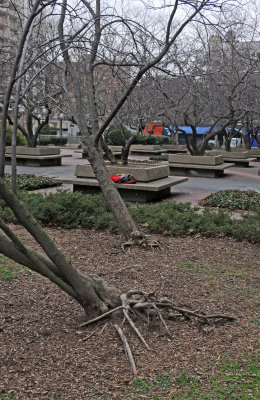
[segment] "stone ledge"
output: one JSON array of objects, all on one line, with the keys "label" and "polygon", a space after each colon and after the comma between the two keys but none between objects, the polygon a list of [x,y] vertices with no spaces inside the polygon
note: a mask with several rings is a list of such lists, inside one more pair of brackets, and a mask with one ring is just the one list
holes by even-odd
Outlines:
[{"label": "stone ledge", "polygon": [[[131,190],[142,190],[155,191],[159,191],[168,187],[176,185],[184,182],[188,180],[188,178],[178,177],[172,177],[168,176],[157,181],[147,182],[137,182],[134,184],[126,184],[114,183],[117,188],[123,188]],[[53,178],[56,182],[68,184],[73,184],[93,186],[100,186],[97,180],[93,178],[78,178],[74,176],[69,176],[65,178]]]},{"label": "stone ledge", "polygon": [[247,151],[249,151],[249,155],[254,157],[256,156],[260,156],[260,148],[251,148],[251,149]]},{"label": "stone ledge", "polygon": [[257,160],[258,159],[253,157],[243,158],[226,158],[224,155],[224,160],[230,161],[236,163],[234,162],[247,163],[252,162]]},{"label": "stone ledge", "polygon": [[[32,159],[36,160],[53,159],[57,159],[65,157],[71,157],[71,155],[46,155],[36,156],[31,155],[17,154],[16,158],[19,159],[25,159],[32,160]],[[11,154],[7,154],[6,153],[5,158],[9,159],[11,158]]]},{"label": "stone ledge", "polygon": [[[186,182],[189,178],[175,177],[167,177],[156,181],[148,182],[138,182],[135,184],[122,184],[114,183],[116,186],[122,198],[127,201],[144,203],[163,199],[169,197],[171,193],[171,187],[180,183]],[[98,181],[93,178],[77,178],[73,176],[62,179],[63,178],[53,178],[56,182],[68,184],[73,184],[73,192],[79,191],[88,194],[96,194],[101,192]]]},{"label": "stone ledge", "polygon": [[119,146],[109,145],[108,147],[113,153],[116,152],[122,152],[123,146]]},{"label": "stone ledge", "polygon": [[185,145],[175,145],[167,144],[163,144],[162,147],[162,149],[177,150],[186,150],[187,152],[187,146]]},{"label": "stone ledge", "polygon": [[138,151],[142,150],[145,151],[149,151],[154,150],[152,151],[158,150],[156,151],[161,150],[161,146],[159,145],[142,145],[136,144],[138,145],[132,145],[130,148],[130,150]]},{"label": "stone ledge", "polygon": [[234,163],[224,163],[217,165],[212,165],[194,164],[173,163],[169,163],[169,165],[170,169],[176,167],[191,168],[195,169],[199,169],[218,170],[225,170],[223,169],[234,167]]},{"label": "stone ledge", "polygon": [[221,165],[223,162],[223,158],[221,155],[199,156],[195,156],[188,154],[169,154],[169,159],[168,157],[169,164],[176,164],[195,165],[193,166],[201,165],[205,166],[206,165],[212,166]]},{"label": "stone ledge", "polygon": [[[37,167],[56,166],[60,166],[63,156],[59,155],[41,156],[40,156],[39,156],[17,155],[16,160],[17,165],[20,166]],[[5,155],[6,164],[9,165],[11,164],[11,155]]]},{"label": "stone ledge", "polygon": [[179,176],[205,177],[212,178],[216,178],[222,176],[224,176],[224,171],[226,168],[230,168],[236,166],[232,163],[223,163],[219,165],[214,166],[189,164],[173,163],[174,164],[169,164],[170,170],[170,175]]},{"label": "stone ledge", "polygon": [[249,157],[249,152],[247,151],[233,151],[229,152],[225,151],[213,150],[208,153],[208,154],[213,155],[222,155],[224,159],[245,159]]}]

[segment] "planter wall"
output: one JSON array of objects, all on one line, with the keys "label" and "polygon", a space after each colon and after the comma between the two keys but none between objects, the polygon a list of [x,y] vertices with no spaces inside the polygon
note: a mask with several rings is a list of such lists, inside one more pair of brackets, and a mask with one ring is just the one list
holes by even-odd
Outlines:
[{"label": "planter wall", "polygon": [[[59,148],[49,147],[36,147],[36,148],[25,146],[17,146],[16,149],[16,154],[19,155],[38,156],[54,155],[58,155],[60,154],[60,150]],[[7,146],[6,149],[6,154],[11,154],[11,146]]]},{"label": "planter wall", "polygon": [[196,156],[184,154],[170,154],[168,159],[170,164],[173,163],[201,165],[208,165],[212,166],[219,165],[223,163],[223,159],[222,155],[218,155],[214,156],[215,155],[205,156]]},{"label": "planter wall", "polygon": [[231,152],[223,151],[214,150],[210,152],[210,154],[215,155],[222,155],[224,159],[245,159],[249,157],[249,152],[247,151],[229,151]]},{"label": "planter wall", "polygon": [[143,150],[146,151],[161,150],[161,146],[159,145],[140,145],[136,144],[138,145],[132,145],[130,149],[132,152],[132,150],[137,151]]}]

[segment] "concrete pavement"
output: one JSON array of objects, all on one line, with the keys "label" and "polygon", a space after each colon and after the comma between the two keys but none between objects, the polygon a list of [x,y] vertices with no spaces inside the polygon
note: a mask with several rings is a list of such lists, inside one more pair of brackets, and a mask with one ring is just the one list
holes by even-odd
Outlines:
[{"label": "concrete pavement", "polygon": [[[171,188],[172,199],[178,202],[190,202],[195,205],[200,200],[212,193],[217,191],[230,189],[249,190],[254,190],[260,192],[260,177],[257,172],[260,168],[260,161],[256,162],[252,162],[250,168],[240,168],[236,167],[226,170],[224,177],[214,178],[205,178],[189,177],[188,181]],[[69,157],[64,157],[62,160],[62,166],[46,167],[17,167],[17,172],[20,174],[32,174],[53,177],[63,177],[74,174],[76,164],[85,164],[87,161],[81,158],[81,153],[68,149],[61,149],[61,153],[64,155],[72,155]],[[6,172],[11,173],[11,167],[6,165]],[[68,190],[72,188],[72,185],[67,185]],[[145,159],[142,155],[138,159]],[[133,157],[137,160],[137,155]]]}]

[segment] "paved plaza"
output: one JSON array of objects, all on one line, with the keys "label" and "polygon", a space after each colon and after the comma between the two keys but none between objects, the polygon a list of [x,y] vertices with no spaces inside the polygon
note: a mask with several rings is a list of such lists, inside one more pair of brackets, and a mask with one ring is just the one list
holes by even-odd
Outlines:
[{"label": "paved plaza", "polygon": [[[260,175],[258,175],[258,171],[260,168],[260,161],[256,162],[252,162],[250,167],[246,168],[238,167],[234,167],[226,170],[224,177],[214,178],[209,178],[189,177],[188,181],[172,187],[171,191],[172,199],[178,202],[190,202],[195,205],[200,200],[213,192],[230,189],[249,190],[255,190],[260,192]],[[61,149],[61,153],[65,156],[62,160],[62,166],[46,167],[16,167],[19,174],[23,173],[28,174],[32,173],[38,175],[60,178],[65,178],[66,176],[73,175],[77,164],[86,164],[87,160],[83,159],[81,153],[71,149]],[[148,158],[144,156],[134,156],[134,159],[144,160]],[[7,165],[6,170],[7,174],[11,172],[11,167]],[[72,190],[72,185],[66,185],[65,187]]]}]

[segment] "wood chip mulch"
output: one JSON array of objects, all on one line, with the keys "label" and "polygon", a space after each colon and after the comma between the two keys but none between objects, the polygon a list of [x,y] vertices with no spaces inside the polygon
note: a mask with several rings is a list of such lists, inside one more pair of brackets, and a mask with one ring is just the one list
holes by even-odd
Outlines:
[{"label": "wood chip mulch", "polygon": [[[153,351],[148,352],[128,326],[124,327],[133,351],[139,376],[149,381],[164,375],[180,376],[182,372],[198,379],[206,380],[214,374],[225,356],[238,361],[242,354],[254,352],[259,327],[251,321],[256,317],[257,287],[259,280],[260,251],[259,246],[226,238],[207,238],[199,237],[176,238],[153,236],[164,246],[160,252],[134,248],[126,252],[121,251],[122,237],[111,233],[79,229],[66,230],[47,228],[48,232],[65,254],[69,255],[73,264],[86,272],[99,275],[122,290],[141,289],[147,292],[155,291],[160,296],[166,296],[180,306],[207,313],[220,313],[238,316],[238,322],[220,322],[204,324],[195,319],[170,318],[166,322],[173,339],[168,338],[161,324],[151,321],[149,330],[141,320],[136,322]],[[77,303],[46,279],[25,269],[19,269],[17,278],[0,282],[0,393],[12,391],[21,395],[20,400],[57,399],[61,400],[78,399],[125,399],[130,398],[123,389],[130,386],[133,378],[130,366],[117,333],[110,319],[79,329],[80,324],[85,321],[84,313]],[[36,246],[26,232],[19,226],[12,227],[29,244]],[[165,399],[173,390],[172,386],[161,391]],[[119,314],[112,318],[120,323]],[[84,339],[94,333],[88,340]],[[150,398],[144,394],[142,398]]]}]

